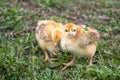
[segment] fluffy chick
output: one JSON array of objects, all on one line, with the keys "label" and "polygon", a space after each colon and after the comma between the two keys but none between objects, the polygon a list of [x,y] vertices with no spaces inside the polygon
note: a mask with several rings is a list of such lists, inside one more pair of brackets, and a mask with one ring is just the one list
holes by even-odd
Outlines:
[{"label": "fluffy chick", "polygon": [[61,39],[61,41],[60,45],[63,50],[66,51],[72,52],[74,56],[73,58],[69,63],[65,64],[65,68],[64,66],[61,70],[63,70],[70,66],[72,66],[76,57],[76,56],[80,55],[88,57],[90,59],[89,62],[88,67],[92,66],[92,59],[96,51],[96,45],[99,38],[99,34],[97,30],[90,28],[84,28],[83,26],[79,26],[72,23],[67,23],[65,26],[63,34],[64,34]]},{"label": "fluffy chick", "polygon": [[42,21],[38,21],[38,24],[36,28],[36,38],[38,42],[40,47],[41,47],[45,54],[45,61],[49,61],[52,62],[52,59],[49,58],[48,53],[49,51],[50,53],[50,55],[56,55],[55,51],[56,52],[59,50],[60,46],[59,45],[62,33],[61,30],[63,25],[54,21],[50,20],[40,20]]}]

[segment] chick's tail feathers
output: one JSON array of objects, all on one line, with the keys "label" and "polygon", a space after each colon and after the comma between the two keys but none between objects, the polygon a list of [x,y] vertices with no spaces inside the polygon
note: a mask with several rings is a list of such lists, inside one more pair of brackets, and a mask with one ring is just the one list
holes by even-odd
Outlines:
[{"label": "chick's tail feathers", "polygon": [[49,40],[49,37],[45,30],[47,24],[48,25],[49,24],[48,20],[41,20],[40,22],[39,20],[36,28],[36,35],[37,39],[40,39]]},{"label": "chick's tail feathers", "polygon": [[39,20],[36,28],[36,33],[39,33],[37,34],[41,33],[42,33],[42,32],[47,24],[48,24],[48,21],[46,20],[41,20],[40,22]]},{"label": "chick's tail feathers", "polygon": [[97,30],[93,29],[90,28],[88,31],[88,36],[92,39],[90,40],[97,41],[99,40],[99,34]]}]

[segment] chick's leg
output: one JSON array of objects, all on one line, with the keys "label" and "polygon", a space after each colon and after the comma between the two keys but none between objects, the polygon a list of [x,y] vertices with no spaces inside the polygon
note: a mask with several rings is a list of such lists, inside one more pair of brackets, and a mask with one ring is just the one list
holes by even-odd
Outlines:
[{"label": "chick's leg", "polygon": [[89,63],[87,67],[91,67],[92,65],[92,61],[93,57],[90,57]]},{"label": "chick's leg", "polygon": [[45,61],[49,61],[50,59],[47,52],[45,50]]},{"label": "chick's leg", "polygon": [[57,59],[53,59],[49,58],[48,54],[45,50],[45,60],[43,61],[47,61],[52,63],[54,62],[52,61]]},{"label": "chick's leg", "polygon": [[74,61],[76,57],[75,54],[73,58],[69,63],[62,63],[66,66],[61,69],[62,70],[64,70],[68,67],[72,66],[74,63]]}]

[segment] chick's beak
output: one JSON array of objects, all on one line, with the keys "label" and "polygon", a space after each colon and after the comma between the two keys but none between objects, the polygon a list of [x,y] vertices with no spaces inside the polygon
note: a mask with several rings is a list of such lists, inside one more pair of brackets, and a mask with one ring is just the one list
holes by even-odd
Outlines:
[{"label": "chick's beak", "polygon": [[68,37],[73,37],[74,35],[72,31],[70,30],[68,34]]}]

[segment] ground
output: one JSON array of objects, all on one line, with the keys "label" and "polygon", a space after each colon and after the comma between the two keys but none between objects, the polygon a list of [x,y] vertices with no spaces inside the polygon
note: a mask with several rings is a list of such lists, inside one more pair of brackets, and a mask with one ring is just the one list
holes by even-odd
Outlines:
[{"label": "ground", "polygon": [[[120,4],[119,0],[64,0],[1,0],[0,3],[0,79],[3,80],[119,80],[120,78],[120,23]],[[38,20],[42,20],[45,19],[50,19],[64,24],[68,22],[72,22],[79,25],[80,24],[86,25],[90,27],[94,28],[98,30],[100,34],[100,38],[97,47],[97,51],[93,61],[94,67],[93,65],[91,69],[86,67],[88,63],[88,59],[84,57],[78,57],[75,61],[75,62],[74,66],[63,71],[58,71],[63,67],[62,63],[64,62],[68,62],[72,59],[72,55],[70,53],[62,52],[62,51],[56,56],[54,57],[57,59],[54,63],[44,62],[44,54],[42,50],[40,49],[35,37],[35,33],[34,28],[36,27],[37,23]],[[30,30],[25,30],[29,28],[30,28]]]}]

